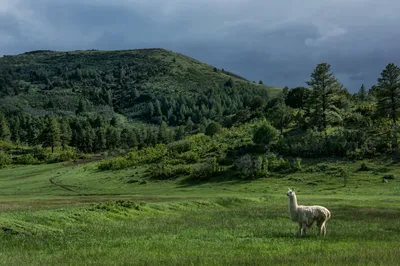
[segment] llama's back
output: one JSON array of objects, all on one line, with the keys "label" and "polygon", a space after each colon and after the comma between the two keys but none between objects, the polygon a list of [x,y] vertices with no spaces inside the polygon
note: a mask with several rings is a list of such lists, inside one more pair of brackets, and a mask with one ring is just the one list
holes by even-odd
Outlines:
[{"label": "llama's back", "polygon": [[311,206],[304,206],[300,205],[302,206],[298,206],[298,209],[302,211],[306,217],[307,215],[309,218],[314,217],[314,218],[319,217],[324,218],[322,219],[327,220],[331,218],[331,212],[325,207],[317,205]]},{"label": "llama's back", "polygon": [[318,214],[326,220],[330,219],[331,217],[331,213],[326,207],[315,205],[317,206],[312,206],[312,208],[314,208]]}]

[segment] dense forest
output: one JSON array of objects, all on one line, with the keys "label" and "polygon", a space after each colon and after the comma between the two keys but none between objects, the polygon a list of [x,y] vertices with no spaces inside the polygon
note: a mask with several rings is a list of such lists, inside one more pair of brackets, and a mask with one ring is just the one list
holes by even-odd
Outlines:
[{"label": "dense forest", "polygon": [[[153,152],[151,156],[162,156],[174,149],[180,150],[176,155],[186,163],[195,163],[206,160],[211,165],[227,164],[237,168],[247,160],[261,170],[265,163],[263,158],[246,158],[246,148],[258,149],[283,158],[334,156],[354,159],[375,156],[382,154],[395,154],[398,150],[399,132],[397,128],[398,113],[400,106],[400,69],[394,64],[388,64],[377,79],[376,84],[368,89],[361,84],[358,93],[350,93],[335,76],[328,63],[320,63],[311,74],[308,82],[301,87],[278,89],[264,85],[262,81],[252,82],[230,72],[207,65],[179,54],[160,49],[147,49],[124,51],[81,51],[69,52],[35,51],[16,56],[6,56],[0,59],[0,112],[1,164],[52,162],[68,160],[86,154],[105,154],[123,155],[131,152],[123,158],[125,167],[131,165],[126,161],[142,151],[141,155]],[[103,169],[121,168],[111,166],[105,162]],[[193,144],[185,144],[184,138]]]},{"label": "dense forest", "polygon": [[[83,51],[69,52],[35,51],[16,56],[6,56],[0,60],[0,80],[2,139],[17,144],[33,146],[41,144],[48,146],[72,146],[85,153],[124,148],[141,147],[170,141],[195,132],[205,132],[205,128],[210,121],[217,121],[222,124],[230,125],[235,114],[239,111],[252,107],[260,101],[267,102],[274,89],[260,84],[252,83],[239,76],[224,70],[220,70],[179,54],[160,49],[148,49],[142,50],[105,52],[101,51]],[[47,136],[53,136],[54,140],[48,140]]]}]

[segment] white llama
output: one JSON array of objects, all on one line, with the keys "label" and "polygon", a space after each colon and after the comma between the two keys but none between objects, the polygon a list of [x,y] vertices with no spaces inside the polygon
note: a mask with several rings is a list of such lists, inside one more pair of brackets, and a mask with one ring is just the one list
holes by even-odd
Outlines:
[{"label": "white llama", "polygon": [[306,235],[306,231],[310,228],[315,220],[317,223],[318,231],[318,235],[321,234],[326,235],[326,222],[331,216],[331,212],[326,208],[322,206],[306,206],[298,205],[296,195],[293,188],[286,193],[289,198],[289,209],[291,220],[298,223],[299,226],[297,234],[301,236],[302,234]]}]

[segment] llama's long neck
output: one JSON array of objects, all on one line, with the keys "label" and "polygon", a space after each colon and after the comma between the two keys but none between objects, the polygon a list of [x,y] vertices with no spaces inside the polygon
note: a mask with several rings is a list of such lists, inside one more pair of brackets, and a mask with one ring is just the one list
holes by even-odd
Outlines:
[{"label": "llama's long neck", "polygon": [[297,215],[297,207],[298,207],[297,203],[297,199],[295,194],[293,194],[293,195],[289,197],[289,209],[290,215],[292,219],[295,219]]}]

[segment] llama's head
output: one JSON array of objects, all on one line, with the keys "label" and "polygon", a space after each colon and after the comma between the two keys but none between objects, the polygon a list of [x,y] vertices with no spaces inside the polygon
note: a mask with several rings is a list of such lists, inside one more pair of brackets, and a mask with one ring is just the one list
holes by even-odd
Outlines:
[{"label": "llama's head", "polygon": [[287,196],[289,197],[293,197],[295,195],[295,191],[294,188],[290,189],[289,187],[288,189]]}]

